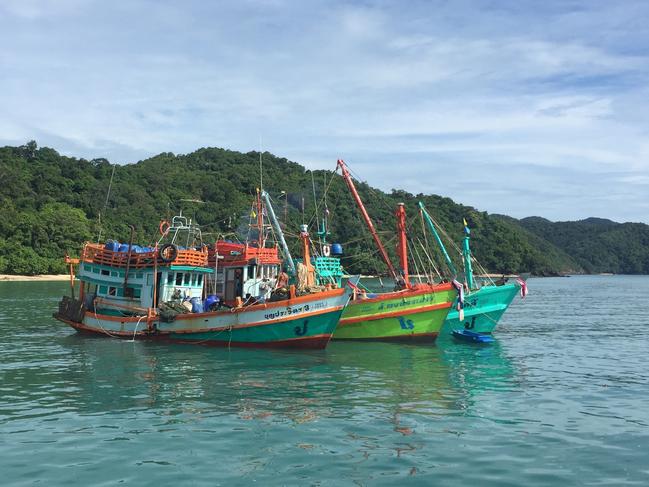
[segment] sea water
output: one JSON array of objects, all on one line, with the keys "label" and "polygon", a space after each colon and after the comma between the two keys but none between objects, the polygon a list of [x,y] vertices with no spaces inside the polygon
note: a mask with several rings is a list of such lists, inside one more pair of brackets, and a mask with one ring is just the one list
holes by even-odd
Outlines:
[{"label": "sea water", "polygon": [[649,276],[580,276],[567,278],[530,279],[528,298],[517,297],[496,330],[496,343],[484,345],[457,343],[445,333],[434,346],[375,343],[332,342],[327,350],[310,352],[229,349],[83,336],[51,318],[60,296],[68,291],[66,283],[0,282],[0,484],[5,485],[345,485],[559,485],[649,485]]}]

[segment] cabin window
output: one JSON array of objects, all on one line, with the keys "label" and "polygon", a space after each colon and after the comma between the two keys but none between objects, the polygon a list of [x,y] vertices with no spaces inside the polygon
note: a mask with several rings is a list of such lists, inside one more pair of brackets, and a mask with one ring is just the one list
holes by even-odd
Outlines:
[{"label": "cabin window", "polygon": [[167,273],[167,284],[173,284],[174,278],[174,274],[172,273]]},{"label": "cabin window", "polygon": [[110,274],[112,277],[118,277],[119,275],[120,274],[116,271],[111,271]]},{"label": "cabin window", "polygon": [[94,273],[98,274],[100,271],[100,269],[96,267],[92,267],[90,268],[92,272],[93,273]]},{"label": "cabin window", "polygon": [[98,294],[105,295],[107,294],[107,286],[103,285],[102,285],[100,286],[99,287]]},{"label": "cabin window", "polygon": [[101,271],[101,275],[106,275],[106,276],[110,275],[110,272],[108,270],[102,269]]},{"label": "cabin window", "polygon": [[191,284],[192,286],[196,286],[197,282],[197,278],[196,274],[192,274],[191,277]]},{"label": "cabin window", "polygon": [[186,285],[186,286],[190,284],[191,274],[189,273],[185,273],[184,278],[184,285]]},{"label": "cabin window", "polygon": [[117,288],[112,286],[111,285],[108,289],[108,295],[115,296],[117,295]]},{"label": "cabin window", "polygon": [[197,276],[197,282],[198,286],[202,286],[203,276],[202,274]]},{"label": "cabin window", "polygon": [[136,276],[137,279],[142,279],[143,277],[143,273],[137,273]]},{"label": "cabin window", "polygon": [[183,274],[179,272],[180,273],[176,273],[176,278],[175,282],[176,286],[178,286],[182,285]]},{"label": "cabin window", "polygon": [[133,293],[133,297],[139,299],[141,296],[141,289],[134,289]]}]

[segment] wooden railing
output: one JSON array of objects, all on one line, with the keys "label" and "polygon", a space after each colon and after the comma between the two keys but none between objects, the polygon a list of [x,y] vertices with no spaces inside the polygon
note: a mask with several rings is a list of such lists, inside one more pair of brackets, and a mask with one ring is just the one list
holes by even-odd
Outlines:
[{"label": "wooden railing", "polygon": [[133,269],[152,267],[156,264],[157,259],[157,266],[180,265],[199,267],[206,267],[208,260],[208,253],[206,247],[200,250],[190,249],[178,249],[177,256],[173,261],[167,262],[162,261],[160,257],[156,251],[146,252],[141,253],[131,252],[130,259],[128,252],[117,252],[107,249],[102,245],[90,243],[85,243],[80,259],[83,262],[91,263],[115,267],[124,267],[128,266]]},{"label": "wooden railing", "polygon": [[[236,243],[226,242],[217,242],[216,245],[220,259],[223,259],[222,263],[228,265],[248,263],[250,260],[255,259],[262,263],[280,263],[277,247],[261,248]],[[216,253],[212,246],[209,251],[208,263],[211,267],[215,265]]]}]

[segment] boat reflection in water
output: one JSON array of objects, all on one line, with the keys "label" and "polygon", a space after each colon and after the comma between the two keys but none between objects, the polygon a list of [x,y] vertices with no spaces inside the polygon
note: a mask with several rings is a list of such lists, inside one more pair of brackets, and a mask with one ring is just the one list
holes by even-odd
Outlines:
[{"label": "boat reflection in water", "polygon": [[[445,339],[437,346],[425,347],[401,344],[340,342],[331,345],[327,352],[296,352],[277,350],[218,349],[178,344],[160,344],[155,342],[103,340],[71,335],[60,343],[70,352],[70,368],[61,379],[65,382],[72,380],[79,390],[67,398],[81,407],[106,407],[112,405],[121,410],[146,407],[154,414],[171,415],[186,413],[201,415],[235,415],[242,419],[269,419],[302,422],[331,417],[387,415],[397,419],[402,413],[430,416],[443,415],[468,410],[484,390],[506,387],[511,384],[514,372],[497,342],[483,347],[453,343]],[[75,394],[93,397],[92,401],[74,401]]]}]

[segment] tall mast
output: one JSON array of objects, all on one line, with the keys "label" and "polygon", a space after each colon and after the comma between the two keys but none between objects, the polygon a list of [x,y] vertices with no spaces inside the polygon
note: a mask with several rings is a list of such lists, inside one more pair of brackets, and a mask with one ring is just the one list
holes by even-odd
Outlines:
[{"label": "tall mast", "polygon": [[365,208],[352,180],[351,176],[345,163],[341,158],[337,162],[337,166],[341,169],[343,177],[353,197],[372,236],[377,247],[393,278],[397,281],[399,281],[399,275],[391,262],[383,245]]},{"label": "tall mast", "polygon": [[404,203],[398,203],[395,215],[397,219],[397,226],[398,238],[397,253],[399,257],[400,271],[405,282],[406,287],[410,287],[408,268],[407,241],[406,240],[406,216]]},{"label": "tall mast", "polygon": [[463,252],[464,264],[466,283],[469,289],[474,289],[474,284],[473,273],[471,259],[471,254],[469,242],[470,240],[470,230],[466,221],[466,219],[463,220],[464,226],[465,236],[463,240]]},{"label": "tall mast", "polygon": [[257,210],[257,216],[258,238],[258,244],[259,248],[265,248],[265,243],[263,217],[263,206],[261,200],[260,194],[260,190],[261,189],[257,188],[257,196],[256,200]]},{"label": "tall mast", "polygon": [[430,216],[425,208],[423,203],[420,201],[418,204],[426,221],[431,232],[434,236],[444,256],[446,263],[453,275],[452,277],[455,278],[457,274],[457,272],[437,231],[434,225]]},{"label": "tall mast", "polygon": [[290,275],[295,275],[295,265],[287,245],[283,232],[275,214],[273,207],[272,207],[268,193],[265,191],[261,191],[261,196],[264,200],[269,216],[277,234],[285,256],[287,263],[288,270]]}]

